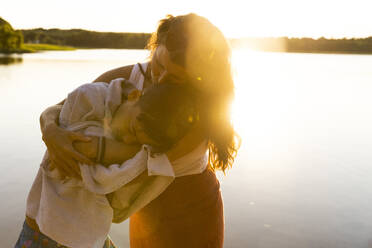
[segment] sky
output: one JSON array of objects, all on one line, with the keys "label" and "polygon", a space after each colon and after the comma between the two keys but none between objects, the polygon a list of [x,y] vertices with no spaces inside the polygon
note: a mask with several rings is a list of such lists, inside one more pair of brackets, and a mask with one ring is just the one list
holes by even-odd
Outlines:
[{"label": "sky", "polygon": [[158,21],[168,14],[177,15],[193,12],[206,17],[219,28],[228,38],[255,37],[273,37],[286,36],[290,37],[335,38],[367,37],[372,35],[372,0],[243,0],[187,0],[183,1],[171,0],[146,1],[142,0],[93,0],[89,1],[83,0],[0,0],[0,17],[10,22],[14,29],[45,28],[59,28],[63,29],[78,28],[97,31],[120,32],[154,32]]}]

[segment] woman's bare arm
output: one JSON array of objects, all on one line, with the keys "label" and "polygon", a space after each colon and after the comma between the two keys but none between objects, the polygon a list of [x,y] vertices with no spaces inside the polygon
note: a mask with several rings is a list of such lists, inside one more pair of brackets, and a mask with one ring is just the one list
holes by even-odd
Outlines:
[{"label": "woman's bare arm", "polygon": [[203,142],[206,138],[204,134],[205,132],[202,131],[202,127],[197,123],[178,143],[172,148],[167,152],[166,153],[167,156],[170,162],[172,162],[181,157],[189,153],[195,149],[199,144]]},{"label": "woman's bare arm", "polygon": [[92,82],[104,82],[108,83],[112,80],[118,78],[122,78],[129,79],[133,66],[134,65],[127,65],[129,66],[125,66],[114,69],[106,72],[101,75]]},{"label": "woman's bare arm", "polygon": [[50,163],[60,171],[62,175],[67,176],[79,177],[80,172],[78,167],[76,163],[76,160],[86,163],[91,163],[91,161],[84,156],[73,150],[71,150],[72,142],[77,140],[84,141],[88,141],[91,139],[77,133],[70,132],[58,126],[58,117],[62,107],[62,105],[55,105],[48,108],[41,114],[40,119],[40,126],[42,133],[42,138],[48,149]]},{"label": "woman's bare arm", "polygon": [[[51,163],[64,175],[77,177],[80,172],[79,169],[78,162],[88,164],[92,164],[92,161],[87,158],[75,150],[73,146],[73,142],[88,142],[90,139],[78,133],[68,131],[59,127],[58,122],[59,114],[61,110],[63,101],[58,104],[48,108],[40,115],[40,124],[43,140],[47,147]],[[133,65],[121,67],[104,73],[93,82],[109,82],[113,79],[120,77],[129,78]]]}]

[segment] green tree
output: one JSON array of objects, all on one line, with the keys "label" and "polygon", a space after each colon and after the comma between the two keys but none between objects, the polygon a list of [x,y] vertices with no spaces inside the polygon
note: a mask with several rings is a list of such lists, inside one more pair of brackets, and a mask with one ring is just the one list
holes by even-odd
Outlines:
[{"label": "green tree", "polygon": [[22,32],[18,31],[15,31],[9,23],[0,17],[0,52],[4,52],[6,53],[11,52],[18,51],[21,49],[23,42],[23,37]]}]

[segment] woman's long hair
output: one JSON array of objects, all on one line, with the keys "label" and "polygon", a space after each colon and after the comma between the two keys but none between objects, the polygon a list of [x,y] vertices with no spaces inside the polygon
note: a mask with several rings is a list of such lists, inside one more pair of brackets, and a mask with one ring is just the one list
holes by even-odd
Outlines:
[{"label": "woman's long hair", "polygon": [[189,76],[188,80],[199,94],[199,100],[200,122],[204,132],[205,136],[209,141],[208,147],[209,151],[209,163],[212,169],[225,171],[226,169],[231,167],[237,154],[240,143],[240,139],[233,127],[230,116],[230,106],[234,96],[234,85],[231,68],[231,50],[228,42],[220,30],[205,18],[192,13],[191,14],[178,16],[175,17],[170,15],[160,21],[157,31],[151,37],[147,47],[150,49],[152,54],[159,45],[164,45],[167,49],[172,62],[184,67]]}]

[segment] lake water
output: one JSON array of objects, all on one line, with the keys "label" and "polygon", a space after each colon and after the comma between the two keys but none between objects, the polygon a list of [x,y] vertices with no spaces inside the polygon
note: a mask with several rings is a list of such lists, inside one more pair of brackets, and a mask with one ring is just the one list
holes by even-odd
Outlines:
[{"label": "lake water", "polygon": [[[273,53],[255,52],[242,49],[233,51],[233,60],[236,88],[236,97],[233,107],[234,123],[242,138],[243,142],[234,166],[225,177],[219,174],[224,201],[225,217],[225,248],[251,247],[256,248],[289,248],[316,247],[359,248],[372,247],[372,61],[372,55],[338,55]],[[26,54],[20,59],[6,60],[7,65],[0,65],[0,108],[1,112],[0,131],[0,247],[12,247],[18,237],[24,218],[26,198],[45,149],[41,139],[38,121],[40,113],[47,107],[61,101],[73,89],[84,83],[90,82],[107,70],[146,59],[148,52],[140,50],[108,50],[102,49]],[[111,234],[115,242],[121,247],[128,247],[128,222],[113,226]]]}]

